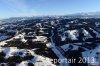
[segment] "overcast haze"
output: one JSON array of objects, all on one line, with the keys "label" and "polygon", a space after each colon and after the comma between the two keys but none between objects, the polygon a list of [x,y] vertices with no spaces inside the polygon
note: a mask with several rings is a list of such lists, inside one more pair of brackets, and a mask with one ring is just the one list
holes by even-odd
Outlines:
[{"label": "overcast haze", "polygon": [[46,15],[65,15],[74,13],[83,12],[93,12],[100,11],[100,0],[0,0],[0,18],[11,17],[26,16],[31,16]]}]

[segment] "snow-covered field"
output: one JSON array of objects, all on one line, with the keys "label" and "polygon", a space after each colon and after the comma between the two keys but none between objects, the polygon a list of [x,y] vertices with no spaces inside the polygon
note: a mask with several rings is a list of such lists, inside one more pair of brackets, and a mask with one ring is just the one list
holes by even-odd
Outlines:
[{"label": "snow-covered field", "polygon": [[34,56],[33,57],[31,60],[27,60],[20,62],[22,63],[18,63],[15,65],[20,66],[29,66],[27,64],[30,62],[34,64],[36,66],[56,66],[53,64],[52,63],[50,60],[52,59],[45,57],[41,56],[34,53],[34,49],[30,50],[26,49],[19,49],[16,47],[10,47],[4,48],[0,47],[0,52],[4,52],[5,53],[5,57],[6,59],[10,57],[17,56],[24,57],[30,55]]},{"label": "snow-covered field", "polygon": [[76,30],[69,30],[65,32],[68,34],[68,38],[71,38],[73,40],[78,40],[77,37],[78,35],[79,37],[78,31]]},{"label": "snow-covered field", "polygon": [[94,49],[87,51],[83,52],[82,55],[84,58],[87,58],[86,62],[87,61],[88,62],[88,66],[94,65],[95,66],[100,66],[100,45],[98,43],[99,46]]},{"label": "snow-covered field", "polygon": [[[76,59],[79,57],[83,57],[81,58],[85,60],[81,60],[84,61],[83,65],[87,64],[87,66],[100,66],[100,35],[99,31],[97,31],[92,27],[91,26],[96,24],[92,24],[90,23],[92,22],[86,22],[85,20],[82,22],[79,21],[81,20],[80,18],[78,22],[78,19],[65,19],[60,18],[54,19],[47,18],[47,19],[38,19],[31,21],[30,19],[28,22],[28,20],[24,22],[24,21],[12,24],[5,24],[0,26],[0,42],[0,66],[3,66],[3,64],[6,66],[81,66],[77,64],[77,65],[71,63],[67,63],[64,61],[63,61],[60,63],[54,63],[53,60],[55,59],[59,60],[60,59],[68,59],[72,57]],[[86,24],[90,24],[92,25],[86,26],[86,25]],[[12,64],[14,65],[9,65]],[[20,19],[19,21],[21,21]]]}]

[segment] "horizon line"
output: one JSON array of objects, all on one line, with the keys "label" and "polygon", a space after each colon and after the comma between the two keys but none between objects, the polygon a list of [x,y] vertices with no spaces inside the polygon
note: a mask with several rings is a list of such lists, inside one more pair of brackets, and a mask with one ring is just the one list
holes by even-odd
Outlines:
[{"label": "horizon line", "polygon": [[66,14],[56,14],[52,15],[54,14],[48,15],[50,14],[46,15],[34,15],[28,16],[30,15],[22,16],[14,16],[4,17],[0,17],[0,20],[5,19],[13,18],[24,17],[39,17],[52,16],[65,16],[77,14],[81,14],[92,13],[100,12],[100,11],[96,11],[92,12],[91,11],[87,12],[79,12]]}]

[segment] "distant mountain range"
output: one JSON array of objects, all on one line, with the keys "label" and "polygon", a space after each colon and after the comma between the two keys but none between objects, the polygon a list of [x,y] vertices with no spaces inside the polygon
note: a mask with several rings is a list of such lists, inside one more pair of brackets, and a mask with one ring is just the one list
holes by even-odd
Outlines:
[{"label": "distant mountain range", "polygon": [[[71,14],[62,16],[58,16],[60,17],[64,18],[62,17],[71,18],[100,18],[100,12],[89,12],[85,13],[79,13]],[[38,16],[34,17],[36,16],[32,17],[13,17],[6,19],[4,19],[0,20],[0,23],[10,23],[18,21],[31,19],[42,18],[49,18],[53,17],[51,18],[55,17],[59,17],[57,16],[42,16],[36,17]]]},{"label": "distant mountain range", "polygon": [[86,18],[84,17],[91,18],[100,18],[100,12],[88,12],[86,13],[78,13],[66,15],[68,17],[76,17],[74,18],[80,17],[78,18],[83,17]]}]

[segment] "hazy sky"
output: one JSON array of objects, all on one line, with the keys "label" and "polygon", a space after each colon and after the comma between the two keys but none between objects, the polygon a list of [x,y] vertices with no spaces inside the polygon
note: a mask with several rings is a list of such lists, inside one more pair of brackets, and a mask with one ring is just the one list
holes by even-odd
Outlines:
[{"label": "hazy sky", "polygon": [[30,16],[45,15],[62,15],[74,13],[83,12],[91,12],[100,11],[100,0],[0,0],[0,18],[9,17],[13,17],[18,16],[16,17],[21,16]]}]

